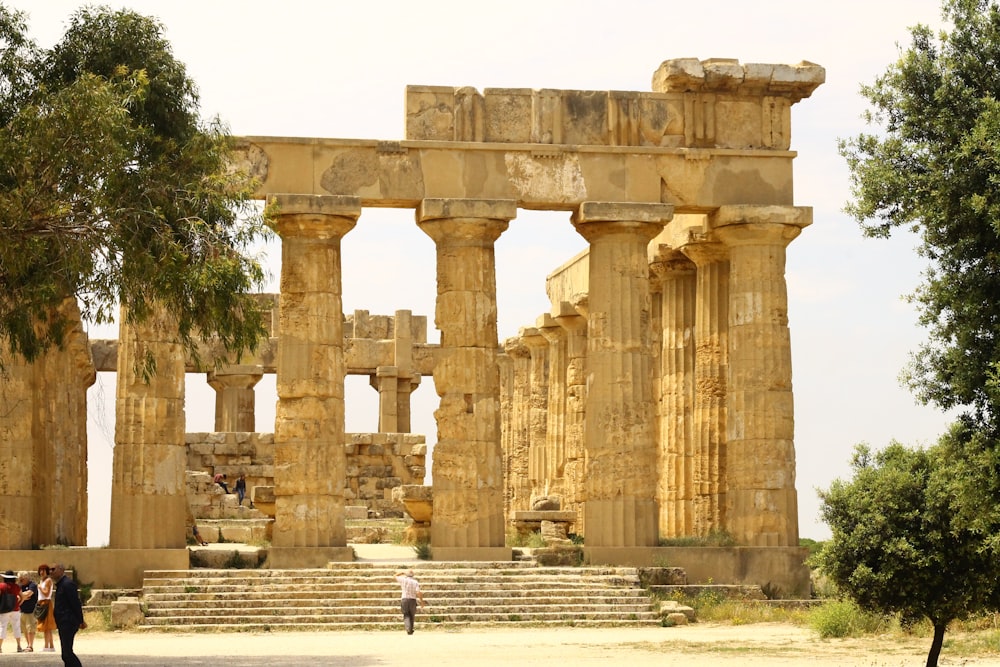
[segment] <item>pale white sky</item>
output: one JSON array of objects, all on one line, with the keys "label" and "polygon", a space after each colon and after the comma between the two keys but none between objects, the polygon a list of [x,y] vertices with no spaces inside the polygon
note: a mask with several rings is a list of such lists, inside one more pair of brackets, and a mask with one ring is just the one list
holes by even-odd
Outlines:
[{"label": "pale white sky", "polygon": [[[665,59],[729,57],[745,62],[792,63],[807,60],[826,67],[827,83],[792,109],[797,205],[814,207],[814,224],[789,246],[787,270],[796,413],[797,482],[801,536],[825,540],[830,532],[819,520],[816,490],[847,474],[852,447],[862,440],[880,448],[893,438],[913,445],[933,443],[948,421],[932,408],[919,406],[896,379],[908,356],[925,336],[911,307],[900,298],[917,286],[923,265],[913,250],[913,239],[866,240],[841,210],[849,195],[847,170],[835,142],[862,131],[860,84],[871,82],[897,55],[897,44],[908,44],[907,28],[919,22],[940,27],[940,0],[844,0],[840,2],[716,0],[710,3],[668,0],[449,2],[444,0],[355,2],[178,0],[106,2],[160,18],[176,53],[200,88],[203,114],[220,116],[235,134],[401,140],[404,133],[404,91],[407,84],[649,91],[652,74]],[[429,317],[428,339],[434,341],[434,245],[413,223],[412,211],[368,210],[343,242],[344,308],[386,315],[403,308]],[[521,211],[497,243],[499,322],[501,341],[547,310],[544,275],[586,246],[563,215]],[[115,382],[104,376],[90,393],[90,544],[107,544]],[[60,39],[69,15],[83,3],[63,0],[7,0],[8,5],[28,12],[30,34],[44,47]],[[347,431],[374,431],[376,396],[365,379],[351,378],[347,388]],[[214,394],[200,377],[188,376],[188,431],[212,429]],[[414,396],[414,429],[433,443],[436,397],[429,377]],[[258,384],[258,431],[273,431],[274,378]],[[277,292],[278,248],[267,249]]]}]

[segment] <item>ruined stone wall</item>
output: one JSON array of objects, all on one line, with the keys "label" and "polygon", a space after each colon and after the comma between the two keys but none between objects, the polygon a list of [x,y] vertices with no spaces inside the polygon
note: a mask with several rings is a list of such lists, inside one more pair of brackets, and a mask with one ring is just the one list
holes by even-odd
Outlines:
[{"label": "ruined stone wall", "polygon": [[[347,433],[345,446],[346,460],[345,503],[349,505],[364,505],[378,516],[389,517],[403,517],[403,506],[392,501],[392,489],[400,485],[423,484],[426,474],[426,445],[424,435],[396,433]],[[188,448],[187,470],[213,474],[222,473],[228,476],[228,485],[231,490],[240,474],[246,475],[248,495],[254,486],[272,487],[274,483],[274,436],[269,433],[230,433],[188,433],[186,439]]]}]

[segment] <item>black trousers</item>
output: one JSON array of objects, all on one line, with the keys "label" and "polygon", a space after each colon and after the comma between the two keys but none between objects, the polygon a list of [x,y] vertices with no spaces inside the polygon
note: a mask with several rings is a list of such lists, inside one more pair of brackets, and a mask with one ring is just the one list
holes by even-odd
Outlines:
[{"label": "black trousers", "polygon": [[414,598],[403,598],[401,601],[401,606],[404,622],[404,628],[408,634],[412,634],[414,630],[414,623],[417,606],[417,600]]},{"label": "black trousers", "polygon": [[65,667],[82,667],[82,664],[73,651],[73,645],[75,636],[79,629],[77,625],[57,624],[58,633],[61,647],[61,656],[64,663]]}]

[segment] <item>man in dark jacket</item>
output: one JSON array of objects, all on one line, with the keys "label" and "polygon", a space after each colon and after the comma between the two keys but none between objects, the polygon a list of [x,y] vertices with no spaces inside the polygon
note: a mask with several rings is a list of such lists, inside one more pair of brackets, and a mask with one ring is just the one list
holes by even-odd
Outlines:
[{"label": "man in dark jacket", "polygon": [[77,587],[74,581],[65,575],[65,568],[63,564],[55,564],[50,575],[55,582],[54,603],[53,611],[61,645],[61,654],[65,667],[82,667],[81,662],[73,651],[73,643],[78,630],[86,628],[83,615],[82,606]]}]

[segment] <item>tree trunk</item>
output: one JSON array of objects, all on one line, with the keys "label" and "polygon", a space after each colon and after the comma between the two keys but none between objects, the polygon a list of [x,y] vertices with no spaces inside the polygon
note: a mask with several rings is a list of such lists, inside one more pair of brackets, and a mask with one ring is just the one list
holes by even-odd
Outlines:
[{"label": "tree trunk", "polygon": [[934,626],[934,634],[931,647],[927,658],[926,667],[937,667],[938,661],[942,646],[947,623],[936,623]]}]

